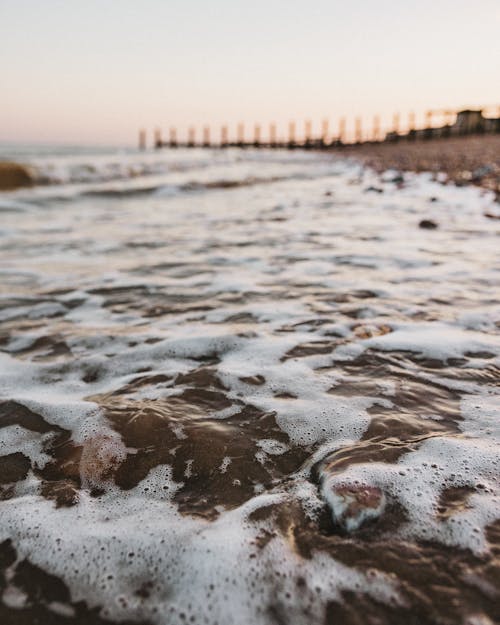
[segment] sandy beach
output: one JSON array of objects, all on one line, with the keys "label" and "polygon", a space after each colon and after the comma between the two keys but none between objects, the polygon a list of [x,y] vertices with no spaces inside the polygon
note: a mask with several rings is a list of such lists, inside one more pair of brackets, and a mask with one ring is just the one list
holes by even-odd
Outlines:
[{"label": "sandy beach", "polygon": [[445,174],[448,180],[460,185],[474,184],[491,190],[498,194],[500,193],[500,135],[474,135],[462,137],[433,139],[426,141],[415,141],[411,142],[404,140],[394,143],[365,144],[357,146],[345,146],[341,154],[358,159],[379,173],[391,168],[400,171],[429,172]]}]

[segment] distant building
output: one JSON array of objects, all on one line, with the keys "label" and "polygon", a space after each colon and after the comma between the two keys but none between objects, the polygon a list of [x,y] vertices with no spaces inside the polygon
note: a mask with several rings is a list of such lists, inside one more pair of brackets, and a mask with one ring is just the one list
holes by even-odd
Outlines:
[{"label": "distant building", "polygon": [[484,131],[487,133],[500,133],[500,117],[496,118],[484,118]]},{"label": "distant building", "polygon": [[452,125],[451,130],[452,134],[457,135],[461,135],[482,132],[485,130],[485,119],[482,114],[482,110],[464,110],[457,113],[457,117],[455,123]]},{"label": "distant building", "polygon": [[388,132],[385,137],[385,141],[394,142],[402,138],[409,140],[421,140],[473,134],[484,133],[492,134],[495,133],[500,133],[500,117],[483,117],[483,110],[471,110],[470,109],[457,112],[455,123],[445,125],[441,127],[427,128],[422,128],[410,130],[406,135],[401,136],[396,131]]}]

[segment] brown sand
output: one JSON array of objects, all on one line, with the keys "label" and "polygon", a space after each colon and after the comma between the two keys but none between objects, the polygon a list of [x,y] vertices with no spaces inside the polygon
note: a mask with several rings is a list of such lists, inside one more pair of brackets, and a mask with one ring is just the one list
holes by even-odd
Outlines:
[{"label": "brown sand", "polygon": [[449,179],[458,184],[474,184],[493,190],[500,199],[500,135],[477,135],[473,136],[414,141],[401,140],[397,143],[366,144],[342,148],[342,154],[359,159],[367,165],[380,172],[388,169],[392,169],[421,172],[425,171],[446,173]]},{"label": "brown sand", "polygon": [[10,162],[0,162],[0,191],[6,191],[15,189],[20,187],[31,186],[32,184],[32,179],[27,168],[19,164]]}]

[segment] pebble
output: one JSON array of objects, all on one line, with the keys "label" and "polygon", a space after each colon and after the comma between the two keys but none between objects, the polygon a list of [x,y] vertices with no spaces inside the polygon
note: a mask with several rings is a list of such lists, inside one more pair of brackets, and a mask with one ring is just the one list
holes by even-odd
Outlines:
[{"label": "pebble", "polygon": [[323,489],[323,494],[331,509],[333,520],[344,529],[348,532],[352,532],[358,529],[369,520],[378,518],[384,511],[386,504],[386,496],[380,488],[372,486],[360,484],[341,484],[333,485],[326,483]]},{"label": "pebble", "polygon": [[438,228],[438,224],[434,221],[429,219],[424,219],[419,222],[419,228],[426,229],[436,229]]}]

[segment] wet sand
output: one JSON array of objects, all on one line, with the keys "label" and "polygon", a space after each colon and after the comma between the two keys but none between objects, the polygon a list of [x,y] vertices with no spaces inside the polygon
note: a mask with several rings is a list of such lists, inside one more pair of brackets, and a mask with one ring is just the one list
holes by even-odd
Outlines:
[{"label": "wet sand", "polygon": [[[31,189],[4,200],[0,252],[0,622],[10,625],[99,625],[116,622],[162,625],[400,625],[491,625],[499,620],[500,522],[498,471],[498,420],[500,359],[497,222],[484,217],[494,203],[488,193],[431,182],[428,176],[379,177],[373,170],[323,154],[243,153],[239,162],[228,152],[226,161],[208,172],[199,162],[181,178],[163,178],[165,194],[123,186]],[[418,228],[422,218],[437,223],[435,230]],[[180,167],[192,155],[179,153]]]}]

